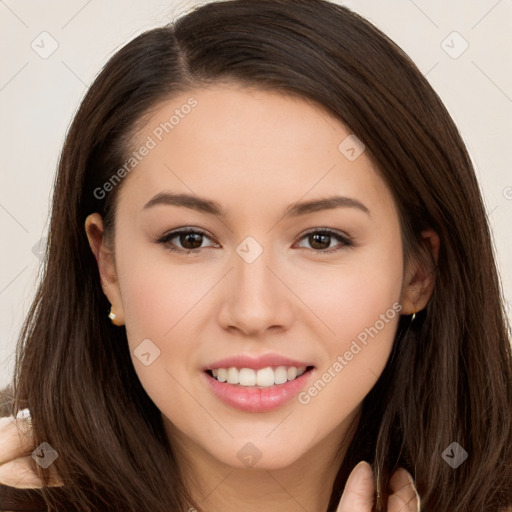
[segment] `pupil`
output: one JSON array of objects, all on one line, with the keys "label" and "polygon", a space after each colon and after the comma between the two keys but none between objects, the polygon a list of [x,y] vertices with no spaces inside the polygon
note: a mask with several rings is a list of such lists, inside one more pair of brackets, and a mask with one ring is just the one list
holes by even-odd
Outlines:
[{"label": "pupil", "polygon": [[[201,239],[202,235],[195,233],[185,233],[180,236],[180,242],[184,248],[191,249],[199,248],[201,245]],[[192,241],[192,247],[191,247],[187,245],[188,241],[187,240],[193,238],[195,238],[195,244],[194,246],[194,241]]]},{"label": "pupil", "polygon": [[[310,235],[310,242],[311,246],[315,248],[324,249],[329,247],[329,243],[330,235],[326,234],[313,234],[315,235]],[[316,244],[320,242],[320,245],[324,244],[325,245],[326,243],[326,247],[315,247],[315,243]],[[319,241],[319,239],[323,239],[323,241]],[[311,240],[312,238],[313,242],[312,244]]]}]

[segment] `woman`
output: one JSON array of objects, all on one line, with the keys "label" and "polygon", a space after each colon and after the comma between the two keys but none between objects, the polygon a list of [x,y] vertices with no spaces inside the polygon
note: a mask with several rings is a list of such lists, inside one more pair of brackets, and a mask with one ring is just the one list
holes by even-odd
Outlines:
[{"label": "woman", "polygon": [[[166,27],[146,32],[117,52],[93,83],[72,124],[62,154],[55,188],[45,275],[21,336],[11,415],[25,408],[31,412],[33,437],[4,452],[2,476],[22,450],[32,467],[18,487],[43,478],[41,495],[54,510],[246,510],[379,511],[418,510],[442,512],[503,511],[512,506],[512,355],[488,225],[477,180],[462,140],[441,101],[409,58],[377,29],[348,9],[320,0],[238,0],[205,5]],[[12,420],[5,419],[3,439],[14,439]]]}]

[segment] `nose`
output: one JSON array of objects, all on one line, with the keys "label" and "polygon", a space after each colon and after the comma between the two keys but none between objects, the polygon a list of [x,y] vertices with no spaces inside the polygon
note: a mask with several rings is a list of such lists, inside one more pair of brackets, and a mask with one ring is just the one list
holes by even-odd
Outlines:
[{"label": "nose", "polygon": [[254,261],[250,262],[246,261],[235,252],[233,256],[233,269],[228,275],[225,284],[222,289],[222,305],[219,312],[219,322],[222,327],[227,330],[240,332],[248,336],[260,336],[269,331],[288,330],[292,324],[294,313],[293,294],[286,284],[286,280],[277,267],[271,257],[270,250],[263,250],[262,254]]}]

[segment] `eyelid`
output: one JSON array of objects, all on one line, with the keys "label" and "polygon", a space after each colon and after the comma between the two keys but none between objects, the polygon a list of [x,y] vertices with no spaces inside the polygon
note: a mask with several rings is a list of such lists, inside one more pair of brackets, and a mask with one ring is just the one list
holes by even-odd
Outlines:
[{"label": "eyelid", "polygon": [[314,233],[327,233],[331,234],[336,235],[342,238],[346,238],[348,240],[352,239],[349,235],[335,229],[326,227],[316,227],[307,230],[299,235],[299,239],[302,238],[307,235]]}]

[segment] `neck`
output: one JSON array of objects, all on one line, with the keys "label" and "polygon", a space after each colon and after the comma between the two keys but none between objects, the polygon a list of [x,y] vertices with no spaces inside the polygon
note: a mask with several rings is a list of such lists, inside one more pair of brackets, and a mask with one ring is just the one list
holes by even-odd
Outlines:
[{"label": "neck", "polygon": [[290,466],[274,469],[259,468],[257,464],[251,468],[243,468],[230,466],[215,458],[198,445],[185,436],[166,421],[167,426],[179,466],[182,470],[186,486],[192,498],[201,508],[201,512],[261,512],[261,510],[271,510],[275,512],[326,512],[333,489],[333,484],[357,425],[360,411],[356,410],[352,415],[339,425],[326,437],[308,449]]}]

